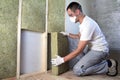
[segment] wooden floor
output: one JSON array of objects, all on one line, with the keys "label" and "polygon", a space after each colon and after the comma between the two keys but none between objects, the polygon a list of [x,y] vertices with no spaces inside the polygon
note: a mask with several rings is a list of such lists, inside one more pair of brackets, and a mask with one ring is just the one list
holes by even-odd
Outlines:
[{"label": "wooden floor", "polygon": [[[115,77],[111,77],[104,75],[93,75],[89,76],[79,77],[75,76],[72,71],[69,71],[59,76],[55,76],[50,73],[51,72],[38,74],[32,75],[28,75],[23,77],[22,75],[21,78],[18,80],[120,80],[120,75],[119,75]],[[8,79],[2,79],[5,80],[17,80],[14,78],[10,78]]]}]

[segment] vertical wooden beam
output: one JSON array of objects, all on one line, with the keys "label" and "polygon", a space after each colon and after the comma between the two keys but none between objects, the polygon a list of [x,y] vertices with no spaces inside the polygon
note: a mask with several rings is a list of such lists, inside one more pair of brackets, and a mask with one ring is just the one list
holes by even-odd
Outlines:
[{"label": "vertical wooden beam", "polygon": [[46,21],[45,28],[45,32],[48,33],[48,0],[46,0]]},{"label": "vertical wooden beam", "polygon": [[47,33],[46,32],[42,34],[42,47],[41,60],[41,68],[40,72],[46,72],[47,70]]},{"label": "vertical wooden beam", "polygon": [[18,22],[17,35],[17,67],[16,78],[19,79],[20,75],[20,54],[21,40],[21,20],[22,6],[22,0],[19,0],[19,7],[18,18]]},{"label": "vertical wooden beam", "polygon": [[43,41],[42,46],[43,44],[42,48],[41,61],[42,65],[41,63],[41,72],[47,72],[47,41],[48,37],[47,39],[48,35],[48,0],[46,0],[46,19],[45,24],[46,22],[45,27],[45,31],[42,35],[42,43]]}]

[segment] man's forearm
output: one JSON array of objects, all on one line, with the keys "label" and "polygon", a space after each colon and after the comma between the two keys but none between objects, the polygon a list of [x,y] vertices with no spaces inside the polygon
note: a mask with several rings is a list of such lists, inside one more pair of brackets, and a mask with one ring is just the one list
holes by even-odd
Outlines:
[{"label": "man's forearm", "polygon": [[69,33],[69,37],[75,39],[79,39],[80,38],[80,34],[73,34]]},{"label": "man's forearm", "polygon": [[72,59],[78,55],[78,54],[82,52],[82,50],[76,50],[72,52],[68,55],[64,57],[64,61],[66,62]]},{"label": "man's forearm", "polygon": [[84,49],[88,42],[89,41],[80,41],[76,50],[75,50],[66,56],[64,58],[64,62],[66,62],[72,59],[78,55],[83,52]]}]

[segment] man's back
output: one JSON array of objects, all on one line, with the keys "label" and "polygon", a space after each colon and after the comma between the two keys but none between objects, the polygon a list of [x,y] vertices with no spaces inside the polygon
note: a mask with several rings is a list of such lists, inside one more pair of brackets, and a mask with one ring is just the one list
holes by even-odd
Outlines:
[{"label": "man's back", "polygon": [[81,36],[80,40],[82,41],[83,40],[89,40],[89,41],[88,45],[90,49],[98,51],[108,52],[109,51],[108,46],[108,44],[106,40],[105,41],[105,37],[102,32],[99,26],[94,20],[87,16],[85,16],[85,19],[84,17],[83,21],[80,26],[80,30]]}]

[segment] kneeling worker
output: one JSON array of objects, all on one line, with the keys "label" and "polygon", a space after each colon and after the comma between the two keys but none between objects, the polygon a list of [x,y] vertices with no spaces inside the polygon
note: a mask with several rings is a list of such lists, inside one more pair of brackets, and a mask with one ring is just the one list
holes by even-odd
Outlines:
[{"label": "kneeling worker", "polygon": [[62,34],[72,38],[79,38],[79,42],[77,48],[75,50],[64,57],[60,57],[58,54],[57,58],[51,59],[52,65],[57,66],[61,65],[61,64],[76,58],[78,55],[83,54],[83,51],[87,44],[88,46],[88,52],[84,54],[84,56],[78,60],[78,61],[73,64],[73,70],[74,74],[78,76],[82,76],[94,74],[106,74],[110,76],[116,76],[118,74],[117,65],[118,65],[117,61],[116,61],[112,59],[108,59],[107,61],[107,58],[109,54],[108,44],[98,24],[92,19],[86,15],[83,14],[82,9],[80,4],[76,2],[73,2],[69,4],[67,8],[67,12],[69,16],[71,21],[76,23],[78,22],[80,23],[79,28],[79,34],[73,34],[65,32],[61,32]]}]

